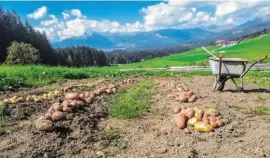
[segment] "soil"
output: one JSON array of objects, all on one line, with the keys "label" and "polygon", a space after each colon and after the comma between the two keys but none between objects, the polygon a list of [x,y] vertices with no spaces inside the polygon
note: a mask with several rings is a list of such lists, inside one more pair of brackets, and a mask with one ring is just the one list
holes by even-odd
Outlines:
[{"label": "soil", "polygon": [[[6,158],[29,157],[130,157],[147,157],[151,158],[166,157],[240,157],[270,157],[270,120],[268,115],[262,115],[250,110],[256,106],[268,106],[270,109],[270,90],[262,89],[255,85],[245,85],[246,91],[242,92],[234,91],[235,87],[232,83],[228,81],[223,92],[211,92],[213,78],[209,76],[195,76],[189,78],[185,77],[163,78],[149,78],[157,84],[152,100],[152,106],[144,115],[134,119],[124,120],[116,119],[109,116],[107,108],[108,108],[112,95],[103,95],[96,98],[93,104],[84,107],[69,115],[67,120],[56,122],[56,129],[52,132],[42,132],[37,130],[34,125],[34,121],[40,116],[45,113],[50,106],[52,102],[49,101],[41,103],[23,103],[7,105],[5,109],[6,114],[4,131],[0,132],[0,157]],[[225,126],[218,128],[213,132],[207,133],[196,132],[192,128],[188,128],[191,133],[186,135],[187,131],[176,128],[172,120],[173,116],[173,108],[179,105],[184,105],[188,107],[196,107],[200,109],[216,108],[225,121]],[[182,93],[176,90],[176,86],[180,86],[191,89],[199,98],[193,103],[180,103],[174,100],[174,96]],[[1,98],[10,97],[14,95],[30,94],[54,87],[55,85],[47,85],[49,86],[40,87],[33,89],[25,89],[18,92],[10,92],[1,95]],[[102,81],[84,80],[83,83],[95,83],[94,86],[104,85],[112,81]],[[104,131],[117,131],[117,135],[111,138],[104,136]],[[74,82],[57,85],[60,89],[68,85],[74,85],[79,83]],[[78,90],[82,91],[85,89],[76,87],[70,90]],[[120,89],[128,88],[131,85],[122,85]],[[61,100],[64,96],[60,96],[57,100]],[[135,80],[142,80],[142,78],[138,78]]]}]

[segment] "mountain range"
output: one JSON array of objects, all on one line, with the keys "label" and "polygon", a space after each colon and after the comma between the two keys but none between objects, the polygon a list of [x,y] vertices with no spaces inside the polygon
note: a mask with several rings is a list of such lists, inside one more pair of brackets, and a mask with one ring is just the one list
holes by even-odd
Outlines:
[{"label": "mountain range", "polygon": [[[259,31],[265,28],[270,28],[270,21],[264,21],[258,18],[253,19],[255,20],[248,21],[231,29],[223,31],[218,30],[223,26],[217,26],[213,25],[203,29],[201,28],[179,29],[165,29],[153,31],[146,32],[126,33],[100,33],[94,32],[89,35],[81,37],[76,37],[67,39],[57,42],[53,43],[53,47],[60,48],[70,46],[75,46],[84,45],[96,48],[105,50],[122,49],[127,49],[146,48],[144,49],[153,48],[159,48],[183,44],[187,42],[205,39],[217,40],[218,39],[228,40],[246,35],[255,32]],[[214,32],[210,31],[212,30],[217,30]]]}]

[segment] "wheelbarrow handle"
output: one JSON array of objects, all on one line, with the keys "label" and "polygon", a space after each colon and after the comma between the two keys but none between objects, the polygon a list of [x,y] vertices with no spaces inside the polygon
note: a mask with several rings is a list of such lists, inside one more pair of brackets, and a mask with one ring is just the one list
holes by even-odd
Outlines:
[{"label": "wheelbarrow handle", "polygon": [[265,56],[259,59],[259,61],[262,61],[268,58],[268,56],[266,54]]}]

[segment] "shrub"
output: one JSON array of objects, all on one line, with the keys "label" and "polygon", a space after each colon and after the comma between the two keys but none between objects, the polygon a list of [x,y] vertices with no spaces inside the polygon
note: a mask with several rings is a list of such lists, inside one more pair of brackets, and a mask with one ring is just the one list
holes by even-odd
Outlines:
[{"label": "shrub", "polygon": [[15,41],[13,42],[12,42],[11,46],[7,48],[8,50],[8,54],[5,63],[8,64],[19,64],[23,65],[28,64],[36,64],[40,60],[40,56],[39,51],[30,44],[24,43],[23,42],[19,43]]}]

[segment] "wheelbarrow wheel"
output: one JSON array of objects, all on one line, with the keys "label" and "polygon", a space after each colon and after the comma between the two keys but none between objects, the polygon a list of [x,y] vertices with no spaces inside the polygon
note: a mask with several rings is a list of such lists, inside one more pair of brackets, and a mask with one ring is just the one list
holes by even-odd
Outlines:
[{"label": "wheelbarrow wheel", "polygon": [[216,90],[219,91],[223,91],[223,90],[225,86],[225,84],[226,80],[225,82],[226,77],[219,77],[217,84],[217,86]]}]

